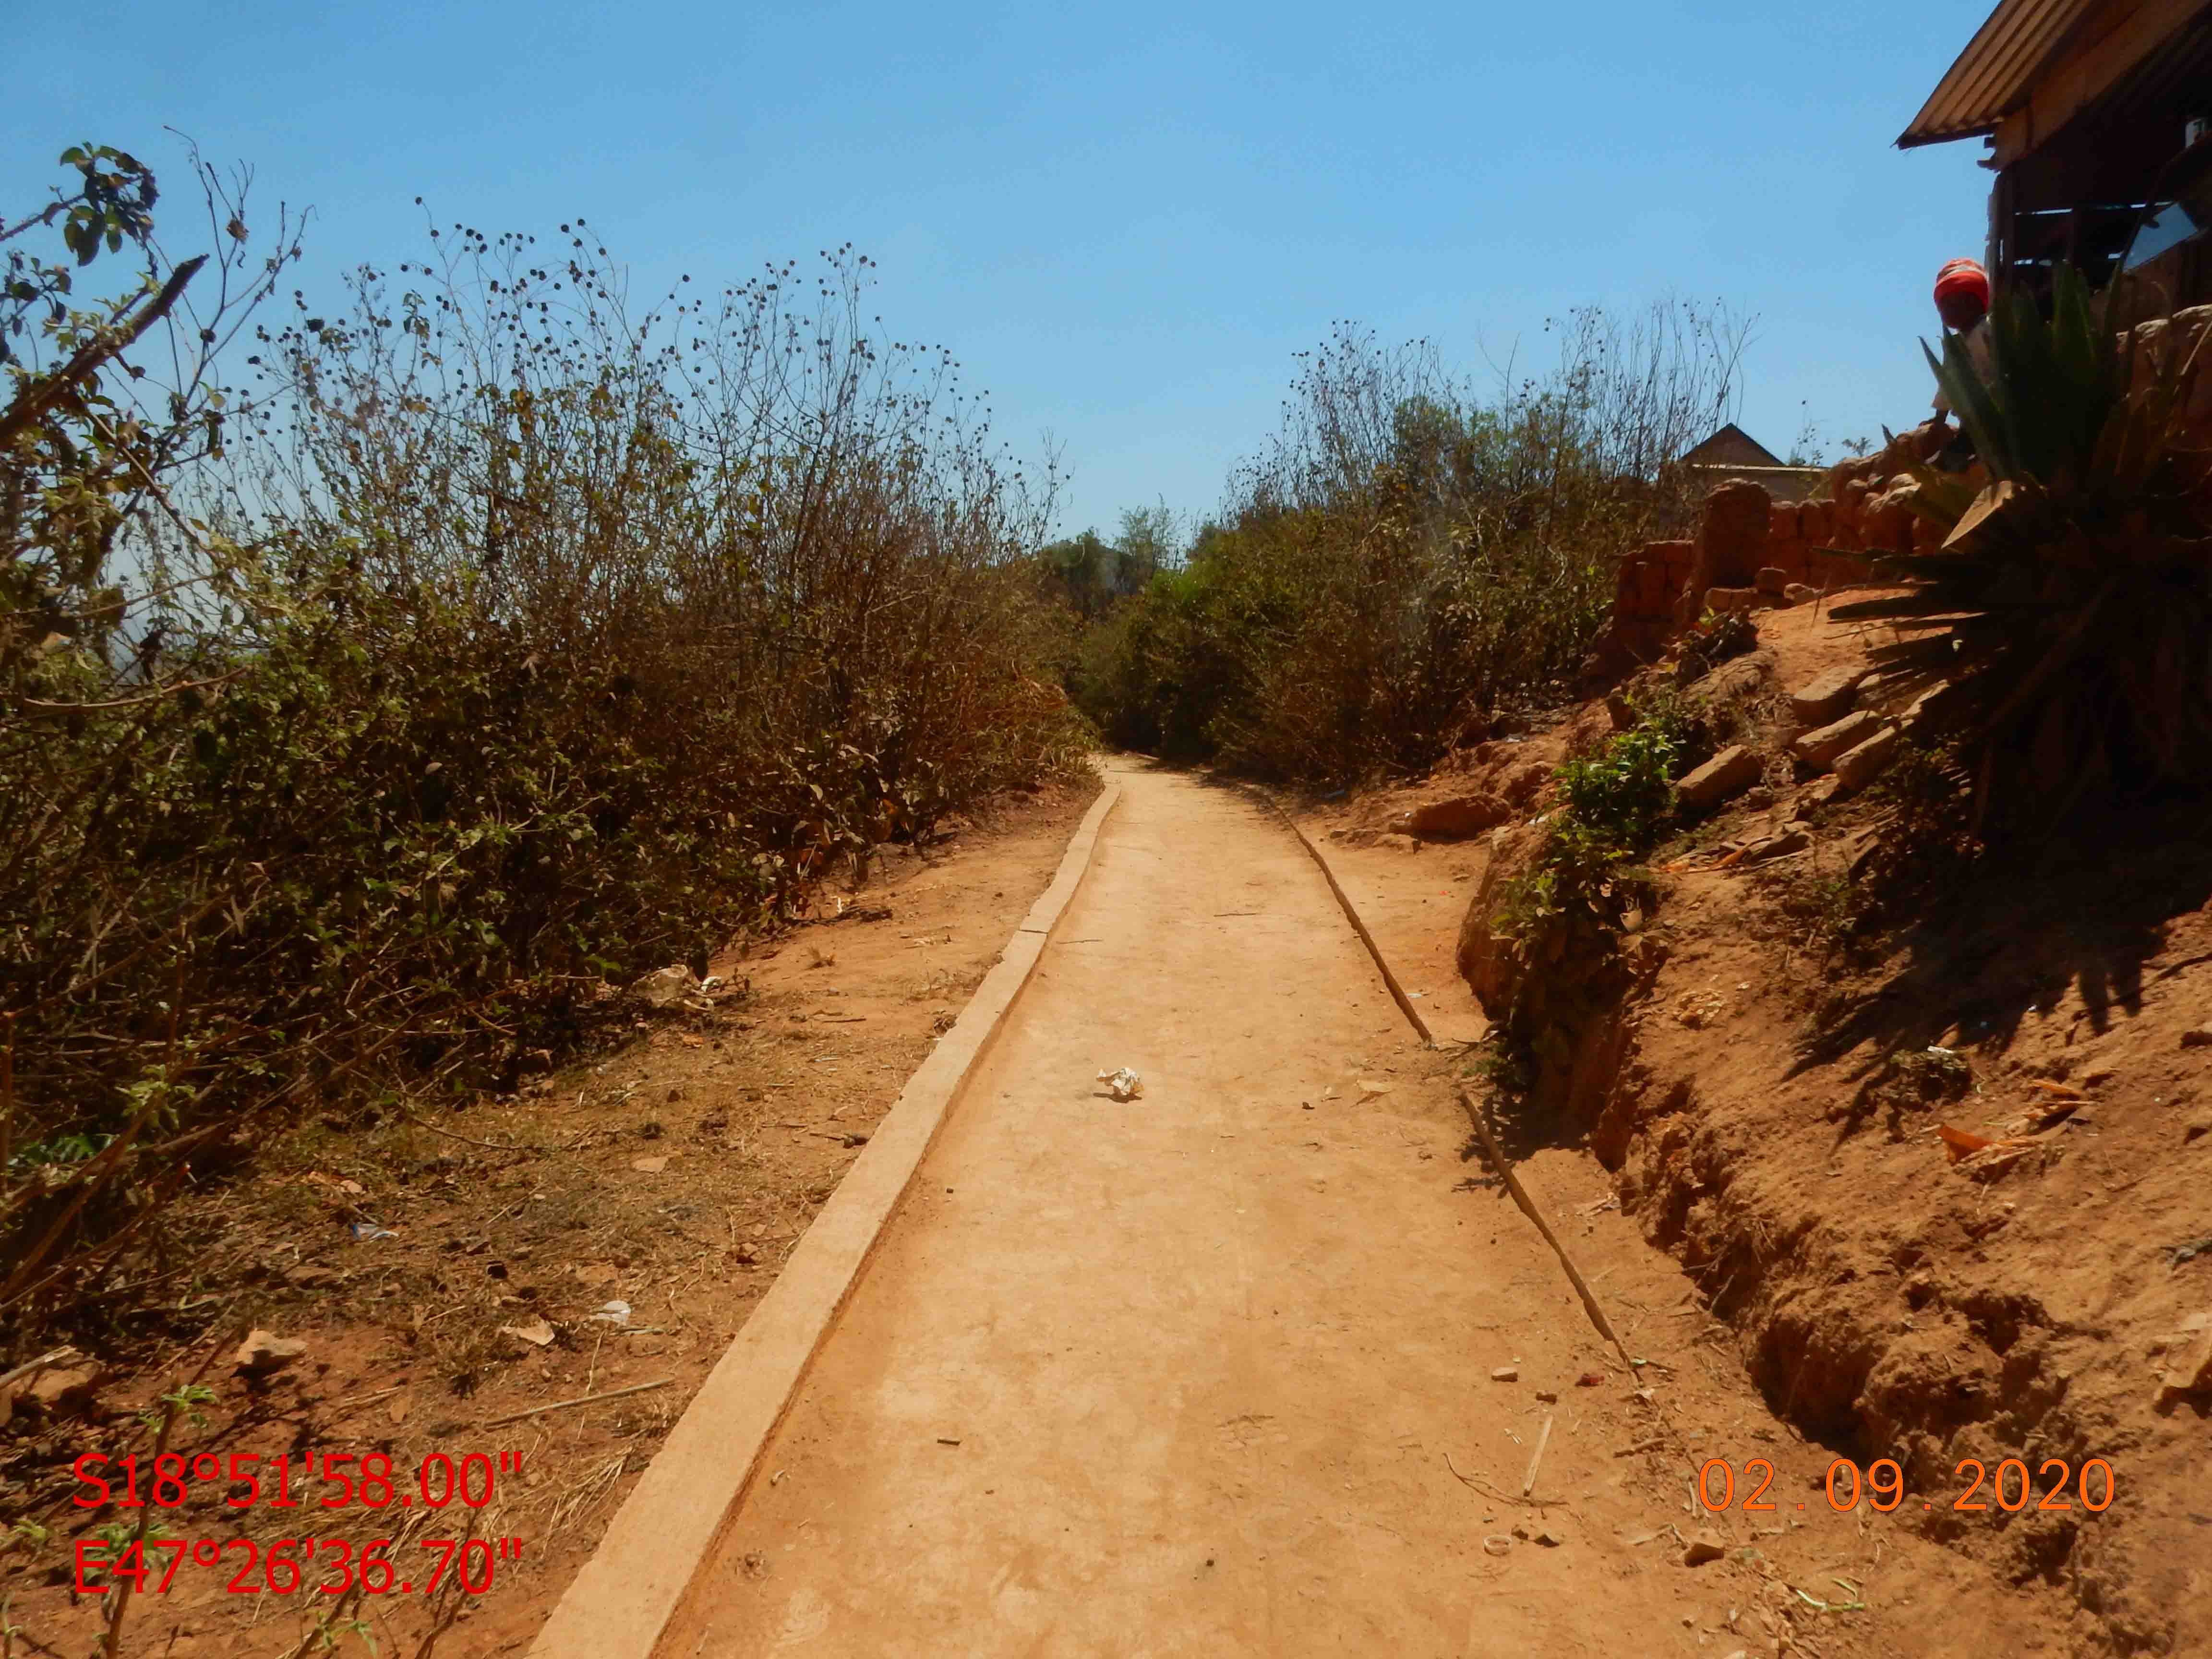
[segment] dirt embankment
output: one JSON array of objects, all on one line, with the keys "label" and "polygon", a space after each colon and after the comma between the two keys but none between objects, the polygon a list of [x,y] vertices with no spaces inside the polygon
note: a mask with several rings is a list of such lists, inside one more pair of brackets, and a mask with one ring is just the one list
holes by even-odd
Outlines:
[{"label": "dirt embankment", "polygon": [[[441,1655],[520,1652],[869,1133],[1052,876],[1093,788],[1014,799],[928,851],[884,848],[865,885],[824,896],[833,919],[716,961],[722,989],[644,1018],[629,1046],[460,1111],[307,1126],[234,1182],[182,1203],[173,1272],[115,1290],[81,1356],[9,1389],[0,1409],[0,1525],[45,1529],[0,1531],[0,1620],[14,1621],[17,1652],[86,1652],[111,1601],[70,1594],[73,1547],[137,1511],[74,1509],[73,1459],[152,1449],[135,1416],[180,1380],[213,1389],[173,1438],[179,1451],[293,1459],[338,1455],[389,1455],[405,1493],[426,1455],[519,1453],[521,1470],[471,1517],[479,1536],[523,1540],[483,1597],[372,1595],[356,1613],[319,1595],[225,1593],[250,1540],[264,1549],[288,1536],[364,1545],[399,1533],[425,1510],[227,1508],[229,1483],[194,1481],[184,1506],[161,1511],[156,1534],[230,1546],[220,1570],[185,1563],[166,1594],[140,1596],[127,1615],[125,1655],[290,1655],[325,1620],[344,1651],[366,1651],[343,1626],[358,1615],[382,1654],[418,1655],[441,1619],[461,1621],[435,1644]],[[234,1364],[241,1334],[255,1326],[301,1349],[256,1377]],[[655,1383],[603,1405],[517,1416],[583,1396]],[[331,1582],[333,1542],[300,1559],[308,1583]],[[459,1535],[451,1509],[417,1534]]]},{"label": "dirt embankment", "polygon": [[[1998,1583],[2055,1592],[2075,1652],[2212,1652],[2204,1579],[2212,1553],[2212,1509],[2199,1489],[2211,1399],[2212,1255],[2212,875],[2201,824],[2148,827],[2128,848],[2077,848],[2028,869],[1978,872],[1930,895],[1923,911],[1855,938],[1844,924],[1869,882],[1870,832],[1889,805],[1878,793],[1848,795],[1791,763],[1786,744],[1804,729],[1787,695],[1860,658],[1862,636],[1809,606],[1763,614],[1759,657],[1730,666],[1759,782],[1656,854],[1657,900],[1601,960],[1550,960],[1528,970],[1555,1012],[1522,1127],[1533,1142],[1579,1144],[1613,1171],[1624,1206],[1649,1238],[1674,1253],[1776,1414],[1840,1455],[1899,1460],[1910,1496],[1895,1519],[1978,1560]],[[1541,832],[1522,812],[1449,854],[1481,911]],[[1530,747],[1536,755],[1593,744],[1609,724],[1594,704]],[[1346,841],[1384,830],[1406,804],[1374,799],[1343,813]],[[1417,805],[1464,789],[1449,775],[1411,793]]]}]

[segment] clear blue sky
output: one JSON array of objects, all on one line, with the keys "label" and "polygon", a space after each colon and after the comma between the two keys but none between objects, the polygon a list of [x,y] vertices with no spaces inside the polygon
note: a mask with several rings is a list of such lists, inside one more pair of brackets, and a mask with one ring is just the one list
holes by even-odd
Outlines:
[{"label": "clear blue sky", "polygon": [[1190,515],[1215,507],[1230,464],[1259,445],[1304,349],[1340,316],[1436,340],[1452,363],[1540,349],[1543,319],[1586,301],[1633,306],[1664,292],[1728,300],[1759,314],[1742,423],[1784,451],[1808,410],[1830,441],[1919,419],[1929,392],[1914,339],[1936,327],[1927,290],[1943,258],[1982,251],[1986,184],[1974,142],[1900,154],[1890,143],[1986,13],[1984,0],[1809,9],[1767,4],[1449,6],[1392,11],[1297,3],[1085,7],[883,4],[369,4],[344,0],[78,4],[28,9],[9,29],[15,68],[0,124],[8,216],[42,197],[62,147],[87,138],[125,147],[183,177],[170,125],[258,170],[258,196],[313,204],[309,289],[357,261],[410,256],[420,245],[422,194],[443,222],[537,231],[583,213],[647,291],[684,272],[727,278],[849,240],[880,264],[879,310],[895,333],[951,345],[1016,448],[1035,453],[1048,430],[1064,448],[1063,526],[1111,529],[1120,507],[1161,500]]}]

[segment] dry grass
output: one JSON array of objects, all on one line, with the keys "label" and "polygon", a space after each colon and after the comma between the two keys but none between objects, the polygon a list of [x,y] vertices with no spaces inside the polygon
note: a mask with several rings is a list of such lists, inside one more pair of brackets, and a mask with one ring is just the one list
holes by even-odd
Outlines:
[{"label": "dry grass", "polygon": [[[951,809],[1076,766],[1083,735],[1048,675],[1055,628],[1026,565],[1050,501],[999,448],[942,351],[885,342],[863,311],[868,262],[841,254],[807,292],[790,271],[633,307],[617,265],[578,223],[555,240],[434,230],[426,258],[356,275],[348,303],[239,335],[274,275],[167,313],[185,380],[156,394],[131,378],[161,334],[71,324],[51,343],[135,410],[143,454],[36,374],[17,386],[0,462],[0,1258],[1,1360],[147,1270],[165,1212],[187,1182],[221,1181],[314,1114],[346,1135],[514,1082],[593,1041],[625,1012],[607,989],[673,960],[697,965],[740,928],[803,913],[822,878],[884,840],[926,838]],[[252,353],[249,386],[216,387],[198,331],[219,324]],[[156,289],[175,276],[136,219],[125,226]],[[82,514],[26,514],[24,503],[83,498]],[[258,266],[228,248],[210,271],[251,277]],[[245,211],[209,179],[214,223]]]}]

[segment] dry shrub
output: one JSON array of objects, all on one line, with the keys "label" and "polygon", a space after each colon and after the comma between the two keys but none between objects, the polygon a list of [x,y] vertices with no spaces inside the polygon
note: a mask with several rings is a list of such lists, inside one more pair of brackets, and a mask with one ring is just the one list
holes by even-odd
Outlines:
[{"label": "dry shrub", "polygon": [[1579,660],[1610,599],[1615,555],[1680,523],[1686,505],[1667,464],[1729,416],[1747,325],[1723,309],[1668,302],[1626,321],[1585,309],[1564,326],[1559,365],[1540,380],[1516,380],[1509,368],[1487,397],[1446,373],[1425,343],[1387,351],[1367,331],[1343,324],[1303,368],[1271,445],[1232,478],[1227,512],[1200,535],[1187,562],[1108,618],[1085,641],[1073,681],[1079,702],[1116,740],[1183,758],[1212,757],[1259,775],[1323,784],[1424,769],[1483,725],[1499,704],[1552,696]]},{"label": "dry shrub", "polygon": [[805,296],[787,267],[716,295],[633,311],[616,267],[579,221],[555,244],[433,229],[429,259],[358,275],[343,316],[310,312],[240,338],[248,383],[216,387],[208,362],[276,286],[296,244],[250,240],[243,180],[202,172],[218,254],[173,270],[151,239],[152,179],[133,160],[100,151],[41,228],[143,256],[140,289],[116,307],[72,313],[67,266],[18,257],[11,305],[35,348],[15,362],[0,493],[6,608],[0,619],[0,1303],[16,1344],[85,1297],[141,1242],[178,1186],[218,1173],[300,1115],[501,1085],[529,1049],[575,1042],[598,1018],[606,981],[705,954],[738,928],[805,903],[807,878],[836,852],[925,831],[945,811],[1077,763],[1081,732],[1048,676],[1053,634],[1028,567],[1048,495],[1012,468],[943,354],[887,341],[860,310],[867,262],[840,253]]}]

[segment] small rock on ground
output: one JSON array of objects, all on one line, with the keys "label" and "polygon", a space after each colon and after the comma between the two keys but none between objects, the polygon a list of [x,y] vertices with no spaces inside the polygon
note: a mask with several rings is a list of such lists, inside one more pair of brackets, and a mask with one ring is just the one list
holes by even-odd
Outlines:
[{"label": "small rock on ground", "polygon": [[1501,795],[1485,792],[1462,797],[1431,802],[1402,814],[1391,826],[1395,830],[1428,842],[1466,841],[1516,817],[1516,808]]},{"label": "small rock on ground", "polygon": [[1868,676],[1871,669],[1862,667],[1838,668],[1820,676],[1790,696],[1790,711],[1802,724],[1822,726],[1837,720],[1851,708],[1858,686]]},{"label": "small rock on ground", "polygon": [[1707,589],[1705,595],[1705,608],[1717,616],[1736,611],[1747,611],[1755,608],[1762,594],[1756,586],[1735,588],[1714,586]]},{"label": "small rock on ground", "polygon": [[1700,1529],[1691,1536],[1682,1555],[1683,1565],[1695,1567],[1722,1558],[1725,1553],[1725,1547],[1717,1534],[1710,1530]]},{"label": "small rock on ground", "polygon": [[248,1334],[235,1353],[235,1368],[251,1376],[264,1376],[276,1374],[295,1362],[307,1352],[307,1344],[302,1340],[280,1338],[266,1329],[256,1328]]},{"label": "small rock on ground", "polygon": [[1762,769],[1759,760],[1745,745],[1735,744],[1723,750],[1677,782],[1677,794],[1684,805],[1695,810],[1717,805],[1748,788],[1760,778]]},{"label": "small rock on ground", "polygon": [[1841,719],[1800,735],[1790,743],[1790,750],[1794,758],[1816,771],[1826,771],[1838,757],[1874,735],[1883,724],[1881,717],[1873,711],[1862,709],[1845,715]]},{"label": "small rock on ground", "polygon": [[1856,791],[1874,781],[1893,760],[1899,738],[1896,727],[1885,726],[1875,734],[1835,757],[1833,767],[1836,777],[1845,789]]}]

